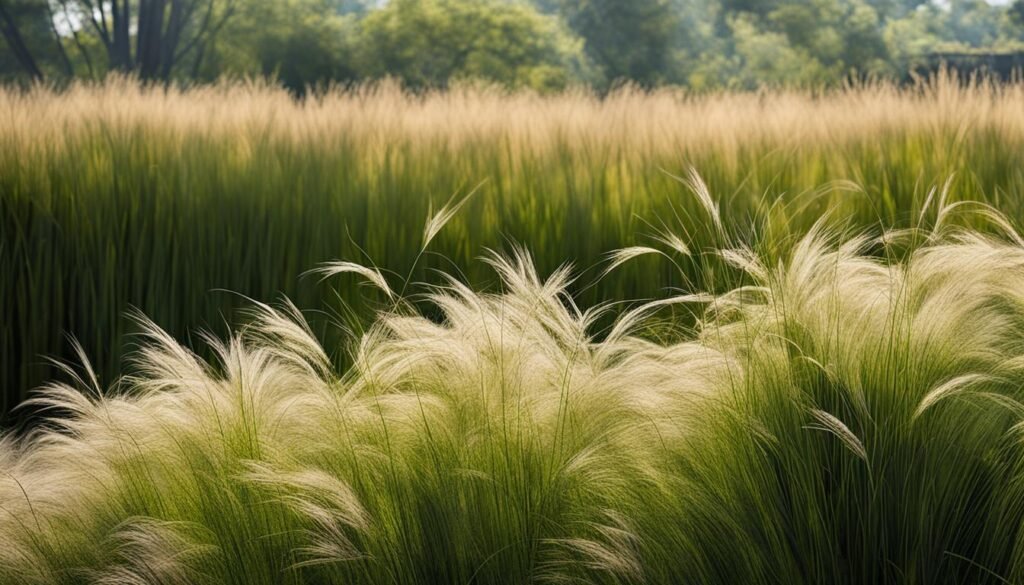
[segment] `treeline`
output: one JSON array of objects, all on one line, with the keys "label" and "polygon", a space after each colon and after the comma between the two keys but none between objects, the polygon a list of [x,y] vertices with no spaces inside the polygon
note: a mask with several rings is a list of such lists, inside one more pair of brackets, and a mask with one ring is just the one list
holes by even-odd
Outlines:
[{"label": "treeline", "polygon": [[507,86],[551,90],[581,83],[603,89],[625,79],[644,86],[671,84],[700,89],[839,83],[851,77],[902,77],[936,53],[963,51],[1015,51],[1024,46],[1024,0],[1008,3],[971,0],[0,0],[0,27],[5,43],[0,54],[0,78],[8,81],[98,79],[113,71],[166,82],[205,82],[224,77],[269,76],[296,90],[319,84],[360,82],[385,77],[397,77],[410,87],[443,87],[462,78],[484,79]]}]

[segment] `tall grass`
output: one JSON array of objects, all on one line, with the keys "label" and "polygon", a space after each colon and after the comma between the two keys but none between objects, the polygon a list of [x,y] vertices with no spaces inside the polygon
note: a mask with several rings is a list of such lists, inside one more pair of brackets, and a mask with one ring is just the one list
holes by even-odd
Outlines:
[{"label": "tall grass", "polygon": [[[785,239],[790,231],[802,233],[824,213],[861,225],[910,225],[928,193],[951,178],[950,197],[987,201],[1020,218],[1024,147],[1024,86],[964,84],[943,77],[916,87],[866,86],[815,95],[804,93],[727,94],[697,97],[665,90],[647,94],[626,88],[601,100],[582,91],[547,97],[475,87],[413,96],[388,85],[333,91],[298,103],[281,90],[254,84],[166,90],[116,82],[67,89],[0,90],[0,318],[1,411],[9,411],[29,389],[58,374],[46,359],[73,356],[72,335],[85,349],[105,384],[117,374],[135,328],[126,314],[135,307],[179,339],[200,325],[224,331],[223,323],[238,324],[244,295],[266,303],[284,292],[300,306],[343,310],[333,290],[299,275],[311,266],[338,257],[373,263],[429,281],[434,268],[464,273],[472,284],[486,284],[490,276],[472,259],[485,248],[506,249],[509,242],[528,244],[542,273],[568,261],[590,268],[609,250],[652,242],[643,237],[660,229],[662,221],[699,244],[716,243],[715,231],[699,221],[685,187],[673,178],[696,166],[719,201],[726,226],[748,225],[751,217],[765,218],[754,238]],[[647,256],[589,287],[597,273],[587,271],[571,289],[582,307],[606,298],[653,298],[702,275],[696,270],[680,275]],[[414,261],[423,216],[452,198],[483,184],[433,247],[439,253]],[[381,298],[345,280],[339,294],[366,317]],[[310,317],[319,337],[332,335],[326,319]]]},{"label": "tall grass", "polygon": [[[500,277],[502,291],[480,294],[455,278],[426,290],[426,301],[394,303],[352,344],[351,369],[340,373],[295,306],[252,305],[250,325],[222,341],[209,337],[217,359],[204,361],[146,320],[135,376],[105,390],[88,368],[77,370],[77,386],[53,384],[33,400],[56,417],[33,434],[0,442],[0,581],[7,583],[825,583],[1007,583],[1024,579],[1024,483],[1024,247],[1006,219],[978,204],[969,223],[955,213],[968,207],[939,196],[928,200],[913,227],[883,232],[837,232],[820,224],[784,247],[762,248],[723,230],[715,247],[668,236],[663,246],[617,252],[610,261],[625,266],[646,254],[683,271],[698,271],[721,295],[691,290],[622,311],[609,329],[598,324],[608,305],[581,311],[566,290],[573,273],[566,267],[540,279],[527,252],[491,256],[486,262]],[[697,322],[666,345],[638,335],[656,308],[694,306]],[[398,279],[356,264],[325,266],[327,273],[355,273],[392,292]],[[985,224],[1001,236],[985,236],[963,223]],[[441,318],[426,318],[416,309],[427,301]],[[718,221],[711,198],[699,206]]]}]

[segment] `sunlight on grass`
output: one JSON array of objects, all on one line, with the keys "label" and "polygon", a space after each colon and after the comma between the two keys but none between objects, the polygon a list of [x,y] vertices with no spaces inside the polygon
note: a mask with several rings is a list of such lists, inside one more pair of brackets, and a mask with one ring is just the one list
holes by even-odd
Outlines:
[{"label": "sunlight on grass", "polygon": [[[352,348],[351,369],[340,373],[294,304],[254,306],[250,324],[225,340],[207,337],[217,359],[205,361],[150,322],[136,358],[138,374],[103,392],[88,371],[79,385],[52,384],[31,400],[54,417],[36,432],[0,443],[0,581],[15,583],[794,583],[849,582],[1000,583],[1024,578],[1021,547],[1024,404],[1024,253],[1014,234],[985,236],[980,227],[1010,225],[990,207],[971,217],[954,213],[949,200],[937,200],[908,237],[895,238],[814,226],[784,249],[765,254],[727,234],[731,249],[688,243],[687,269],[652,250],[627,249],[607,258],[618,270],[651,254],[680,270],[715,271],[700,278],[722,293],[688,292],[624,310],[610,328],[597,325],[608,305],[582,311],[566,291],[573,274],[565,267],[542,279],[526,251],[485,259],[503,283],[498,292],[476,292],[455,278],[423,292],[439,317],[427,318],[406,298],[383,310]],[[699,303],[696,325],[679,329],[677,342],[659,343],[633,333],[660,308]],[[382,271],[338,261],[326,273],[356,273],[391,291]]]},{"label": "sunlight on grass", "polygon": [[[125,366],[121,361],[138,329],[124,315],[137,308],[180,340],[197,328],[241,324],[245,297],[271,303],[283,293],[300,306],[343,312],[334,290],[300,275],[335,258],[396,271],[392,285],[399,296],[402,282],[436,282],[435,270],[462,274],[476,288],[494,282],[491,274],[474,259],[485,249],[509,250],[509,243],[527,244],[543,274],[572,261],[582,277],[570,288],[583,308],[607,299],[649,299],[664,296],[665,287],[711,289],[693,263],[681,263],[682,273],[655,255],[638,258],[597,283],[594,269],[611,249],[658,245],[658,237],[674,233],[673,255],[689,246],[728,246],[728,236],[781,249],[826,214],[835,225],[914,227],[924,200],[947,183],[949,203],[968,199],[990,202],[1014,219],[1023,215],[1019,194],[1024,186],[1024,85],[964,85],[943,78],[912,88],[872,85],[816,94],[798,91],[694,96],[667,89],[646,93],[627,87],[602,99],[582,91],[546,96],[475,87],[413,95],[388,84],[333,91],[297,102],[282,90],[255,83],[178,89],[140,88],[127,81],[75,85],[66,91],[0,89],[0,273],[10,285],[0,288],[0,365],[5,413],[24,398],[28,390],[58,374],[45,357],[72,358],[75,352],[65,335],[74,335],[92,358],[100,381],[108,385]],[[337,281],[338,292],[364,321],[384,299],[352,276]],[[343,343],[326,318],[312,315],[310,327],[333,347]],[[439,234],[424,219],[443,217],[462,206]],[[720,209],[720,224],[707,223],[707,207]],[[424,234],[437,254],[420,255]],[[339,369],[346,365],[344,352],[330,352]]]}]

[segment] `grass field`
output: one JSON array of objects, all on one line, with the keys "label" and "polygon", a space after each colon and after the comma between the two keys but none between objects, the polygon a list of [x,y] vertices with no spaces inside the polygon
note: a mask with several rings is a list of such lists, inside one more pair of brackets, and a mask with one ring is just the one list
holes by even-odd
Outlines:
[{"label": "grass field", "polygon": [[[568,270],[540,279],[525,252],[487,261],[503,281],[502,294],[477,294],[454,279],[428,295],[445,319],[427,319],[400,299],[360,338],[347,372],[339,372],[295,307],[253,306],[251,326],[225,341],[210,340],[219,358],[208,364],[148,322],[134,377],[106,391],[86,368],[74,385],[53,384],[33,400],[55,418],[35,434],[0,442],[0,579],[5,583],[787,583],[1013,583],[1024,577],[1024,444],[1024,247],[1000,217],[981,208],[975,218],[1005,233],[998,239],[947,223],[956,207],[940,198],[928,202],[932,220],[912,229],[886,232],[883,256],[871,256],[879,241],[813,230],[785,253],[765,255],[734,240],[713,253],[736,270],[722,295],[687,294],[636,306],[595,338],[598,311],[580,311],[566,294]],[[702,318],[675,343],[659,344],[634,335],[653,312],[667,303],[694,306]],[[362,276],[393,296],[384,276],[367,267],[335,263],[326,272]],[[662,252],[685,263],[695,256],[665,247]],[[615,261],[633,260],[642,250],[628,248]]]},{"label": "grass field", "polygon": [[[964,85],[943,79],[911,88],[868,86],[833,92],[703,96],[622,91],[601,100],[582,93],[543,97],[475,88],[414,97],[387,86],[333,92],[300,104],[272,87],[231,85],[185,91],[140,90],[126,82],[54,92],[0,93],[0,254],[3,369],[8,410],[44,380],[23,411],[37,413],[32,429],[0,437],[0,583],[114,584],[885,583],[1019,583],[1024,579],[1024,245],[1016,227],[1024,213],[1024,86]],[[47,366],[44,355],[74,359]]]},{"label": "grass field", "polygon": [[[300,104],[273,87],[235,85],[180,91],[142,90],[126,83],[76,87],[65,93],[0,91],[0,269],[8,285],[0,289],[0,365],[5,413],[56,372],[45,359],[73,357],[69,334],[82,344],[104,383],[112,382],[132,341],[129,311],[135,307],[180,340],[203,326],[226,334],[225,322],[238,324],[245,296],[267,302],[284,293],[300,307],[341,311],[332,289],[300,275],[324,261],[343,259],[377,264],[404,277],[414,265],[423,219],[451,198],[477,191],[415,266],[411,279],[435,282],[431,269],[462,270],[475,285],[493,281],[474,259],[488,248],[507,250],[512,242],[528,245],[542,274],[571,261],[583,272],[616,247],[651,244],[650,236],[664,225],[699,245],[715,242],[686,187],[674,178],[695,167],[708,183],[730,231],[760,226],[748,239],[783,241],[803,232],[824,213],[857,226],[909,225],[931,189],[950,182],[950,198],[989,201],[1011,217],[1021,217],[1024,158],[1024,87],[958,84],[941,80],[909,89],[875,86],[821,94],[779,93],[686,97],[667,90],[651,94],[625,90],[600,100],[582,93],[545,97],[477,89],[412,97],[388,86],[333,93]],[[572,288],[583,307],[600,300],[655,298],[684,283],[666,264],[645,258],[591,287],[598,271],[585,272]],[[335,283],[359,315],[367,316],[379,297],[362,298],[352,281]],[[317,334],[334,340],[327,319],[309,315]]]}]

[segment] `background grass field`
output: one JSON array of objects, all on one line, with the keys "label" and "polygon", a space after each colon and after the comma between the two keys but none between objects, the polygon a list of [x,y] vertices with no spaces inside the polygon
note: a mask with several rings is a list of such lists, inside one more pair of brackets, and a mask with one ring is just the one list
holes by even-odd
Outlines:
[{"label": "background grass field", "polygon": [[[600,300],[662,297],[667,287],[701,288],[704,271],[684,267],[682,274],[657,258],[641,258],[597,283],[595,266],[612,249],[651,242],[650,236],[666,225],[697,249],[717,238],[688,187],[674,177],[697,168],[720,205],[725,226],[780,250],[824,215],[856,226],[909,225],[932,189],[948,185],[949,200],[971,199],[990,202],[1015,219],[1024,211],[1024,116],[1024,87],[960,83],[941,78],[909,89],[879,84],[815,94],[794,92],[689,96],[668,90],[645,93],[624,88],[601,100],[582,91],[547,97],[475,87],[412,96],[388,85],[331,91],[298,103],[278,88],[238,84],[187,90],[141,89],[127,82],[75,86],[64,92],[0,90],[0,297],[0,361],[4,413],[25,398],[29,389],[58,374],[44,358],[73,356],[69,334],[80,342],[105,384],[125,370],[121,362],[136,328],[126,314],[135,307],[180,340],[203,326],[222,332],[246,317],[236,309],[285,294],[300,307],[368,317],[384,298],[347,278],[328,286],[301,274],[322,262],[341,258],[375,264],[404,278],[437,282],[432,270],[462,271],[477,285],[494,281],[473,257],[518,242],[530,248],[543,275],[568,260],[583,272],[571,288],[582,307]],[[446,201],[476,192],[416,263],[424,219]],[[326,341],[343,339],[322,314],[309,314],[313,329]]]}]

